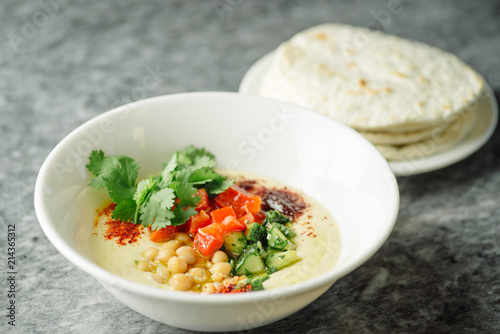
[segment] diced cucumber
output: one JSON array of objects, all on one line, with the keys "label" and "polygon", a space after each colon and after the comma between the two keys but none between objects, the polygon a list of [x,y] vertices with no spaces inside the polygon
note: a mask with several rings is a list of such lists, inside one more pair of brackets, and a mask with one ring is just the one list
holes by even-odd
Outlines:
[{"label": "diced cucumber", "polygon": [[281,250],[291,250],[296,248],[296,245],[288,239],[275,224],[271,228],[267,236],[268,244],[269,247]]},{"label": "diced cucumber", "polygon": [[269,225],[270,230],[273,226],[275,226],[284,234],[287,239],[291,239],[295,234],[295,233],[292,228],[291,228],[286,225],[275,223],[273,223]]},{"label": "diced cucumber", "polygon": [[258,241],[258,242],[250,244],[244,249],[243,253],[255,251],[260,255],[263,260],[266,258],[268,253],[267,252],[260,241]]},{"label": "diced cucumber", "polygon": [[260,255],[256,249],[250,249],[252,250],[245,251],[240,257],[236,263],[234,273],[238,276],[246,275],[247,276],[263,273],[266,269],[265,265]]},{"label": "diced cucumber", "polygon": [[249,241],[254,242],[261,241],[261,242],[265,241],[267,233],[266,229],[259,224],[254,222],[248,226],[244,233],[245,236]]},{"label": "diced cucumber", "polygon": [[291,219],[286,216],[275,210],[271,210],[267,212],[266,213],[266,217],[263,223],[263,226],[267,228],[269,224],[274,223],[285,224],[291,221]]},{"label": "diced cucumber", "polygon": [[265,260],[266,256],[267,258],[268,253],[265,249],[263,245],[260,241],[257,241],[255,244],[257,245],[258,251],[262,259]]},{"label": "diced cucumber", "polygon": [[293,264],[301,260],[300,258],[294,250],[289,250],[289,251],[273,253],[268,255],[265,262],[268,268],[276,268],[278,271]]},{"label": "diced cucumber", "polygon": [[224,236],[224,246],[225,250],[235,255],[239,255],[242,254],[247,244],[247,241],[242,231],[234,231],[232,232],[226,233]]},{"label": "diced cucumber", "polygon": [[243,281],[242,285],[245,286],[248,284],[252,285],[251,286],[251,290],[253,291],[260,290],[264,290],[263,283],[265,280],[269,279],[269,275],[266,273],[264,274],[260,274],[254,275],[250,277]]}]

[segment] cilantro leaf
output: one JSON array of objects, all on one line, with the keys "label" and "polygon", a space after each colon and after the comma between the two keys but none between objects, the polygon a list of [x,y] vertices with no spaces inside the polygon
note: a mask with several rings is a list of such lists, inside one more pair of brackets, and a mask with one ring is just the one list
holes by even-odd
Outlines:
[{"label": "cilantro leaf", "polygon": [[198,213],[195,209],[194,207],[182,205],[178,205],[173,211],[175,215],[175,217],[171,219],[171,225],[175,226],[184,224],[190,217],[197,214]]},{"label": "cilantro leaf", "polygon": [[96,177],[91,180],[89,185],[95,187],[99,189],[105,188],[105,184],[102,180],[102,178],[98,178],[103,172],[106,168],[111,169],[104,162],[105,156],[102,150],[97,151],[93,150],[89,158],[89,164],[86,165],[87,169]]},{"label": "cilantro leaf", "polygon": [[133,196],[133,200],[135,201],[136,205],[136,209],[133,216],[134,217],[133,221],[138,224],[139,216],[139,210],[143,205],[149,198],[154,191],[157,190],[157,180],[154,178],[150,178],[141,181],[138,183],[137,188]]},{"label": "cilantro leaf", "polygon": [[124,156],[117,155],[105,157],[103,150],[92,152],[89,158],[89,163],[86,167],[95,177],[90,181],[89,185],[98,189],[107,188],[109,194],[111,198],[117,205],[113,213],[113,218],[127,221],[134,219],[136,210],[137,209],[135,200],[133,198],[135,191],[135,183],[138,175],[139,165],[134,159]]},{"label": "cilantro leaf", "polygon": [[178,164],[177,159],[177,153],[174,153],[174,154],[168,163],[164,168],[161,173],[160,177],[161,181],[161,187],[163,188],[167,186],[172,182],[175,175],[174,172],[177,167]]},{"label": "cilantro leaf", "polygon": [[190,174],[188,179],[190,183],[197,184],[202,184],[213,181],[214,180],[220,177],[221,176],[217,173],[211,168],[207,167],[205,167],[197,169]]},{"label": "cilantro leaf", "polygon": [[199,168],[203,168],[207,167],[210,168],[214,168],[216,164],[215,160],[214,158],[207,155],[202,155],[204,156],[197,156],[194,158],[194,162],[193,167],[197,169]]},{"label": "cilantro leaf", "polygon": [[178,182],[184,183],[189,182],[190,177],[193,172],[191,169],[186,168],[182,170],[177,172],[174,177],[175,181]]},{"label": "cilantro leaf", "polygon": [[169,161],[158,176],[143,180],[136,185],[136,180],[138,176],[139,164],[131,158],[118,155],[106,157],[102,150],[92,152],[89,158],[89,164],[85,167],[95,176],[88,185],[101,189],[106,188],[111,198],[116,204],[113,214],[113,218],[136,223],[146,227],[150,226],[153,230],[167,226],[184,224],[190,217],[198,213],[195,208],[200,201],[200,197],[196,195],[197,189],[203,186],[212,195],[221,193],[232,185],[233,181],[228,179],[217,173],[214,169],[216,164],[214,155],[203,148],[197,148],[191,145],[184,149],[176,152]]},{"label": "cilantro leaf", "polygon": [[137,203],[140,207],[146,200],[156,186],[156,179],[152,178],[148,179],[142,180],[138,183],[137,188],[133,196],[133,198]]},{"label": "cilantro leaf", "polygon": [[177,196],[180,200],[180,204],[188,205],[192,206],[196,206],[200,201],[201,200],[199,196],[195,196],[197,190],[192,184],[185,182],[179,182],[181,183],[177,183],[173,184],[173,187]]},{"label": "cilantro leaf", "polygon": [[203,148],[197,148],[191,145],[182,150],[177,152],[179,164],[181,165],[179,169],[187,168],[191,167],[195,169],[204,167],[208,167],[213,168],[215,165],[215,156],[211,153],[207,151]]},{"label": "cilantro leaf", "polygon": [[165,226],[170,225],[170,220],[174,218],[174,214],[171,210],[175,202],[175,197],[174,190],[170,188],[165,188],[155,192],[150,196],[149,200],[140,210],[141,214],[140,216],[141,224],[146,227],[150,225],[153,227],[157,227],[161,223],[165,223]]},{"label": "cilantro leaf", "polygon": [[91,180],[89,185],[93,187],[97,187],[98,189],[107,188],[109,182],[113,182],[118,179],[121,184],[131,187],[135,187],[135,183],[138,175],[139,165],[134,159],[124,156],[113,156],[105,157],[103,151],[93,151],[89,158],[89,164],[85,167],[96,177]]},{"label": "cilantro leaf", "polygon": [[198,148],[193,145],[189,145],[184,149],[178,152],[188,157],[193,160],[197,157],[203,156],[207,156],[212,159],[214,160],[215,156],[204,148]]},{"label": "cilantro leaf", "polygon": [[[113,211],[112,218],[123,221],[128,221],[133,217],[134,217],[137,210],[135,201],[130,199],[128,199],[118,204],[117,205]],[[133,223],[137,223],[134,219]]]},{"label": "cilantro leaf", "polygon": [[215,179],[211,182],[205,184],[204,187],[209,194],[214,195],[218,194],[223,192],[231,186],[233,185],[234,181],[235,180],[224,178],[226,177],[219,176],[219,178]]}]

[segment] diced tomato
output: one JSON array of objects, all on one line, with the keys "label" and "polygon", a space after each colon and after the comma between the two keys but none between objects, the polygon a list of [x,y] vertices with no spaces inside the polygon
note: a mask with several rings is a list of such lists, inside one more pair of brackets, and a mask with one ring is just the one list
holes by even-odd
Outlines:
[{"label": "diced tomato", "polygon": [[236,217],[232,216],[227,216],[222,222],[220,225],[225,234],[226,233],[233,231],[244,231],[246,228],[246,224],[239,221]]},{"label": "diced tomato", "polygon": [[196,210],[200,211],[203,210],[207,209],[209,206],[209,202],[208,195],[205,189],[203,188],[201,188],[197,190],[195,196],[199,196],[200,197],[200,201],[196,207]]},{"label": "diced tomato", "polygon": [[210,217],[205,211],[201,210],[197,215],[192,216],[188,222],[189,222],[189,228],[188,232],[192,235],[195,235],[198,231],[199,229],[209,225],[212,223]]},{"label": "diced tomato", "polygon": [[180,225],[177,226],[178,232],[187,233],[189,233],[191,225],[191,219],[188,219],[184,224]]},{"label": "diced tomato", "polygon": [[223,236],[223,230],[221,229],[221,225],[216,223],[212,223],[209,225],[199,229],[198,231],[198,235],[200,233],[206,234],[210,234],[214,235]]},{"label": "diced tomato", "polygon": [[207,212],[209,212],[215,210],[219,208],[215,201],[215,198],[210,198],[209,196],[209,209],[208,207]]},{"label": "diced tomato", "polygon": [[154,242],[161,242],[169,240],[175,235],[179,232],[176,226],[166,226],[166,227],[152,232],[150,236],[150,240]]},{"label": "diced tomato", "polygon": [[258,212],[253,214],[256,223],[257,222],[258,224],[262,224],[266,217],[265,212],[261,211]]},{"label": "diced tomato", "polygon": [[252,213],[248,213],[238,218],[239,221],[246,224],[249,223],[253,223],[255,220],[255,218]]},{"label": "diced tomato", "polygon": [[238,204],[236,205],[241,206],[250,198],[244,192],[244,190],[239,188],[240,187],[232,186],[224,191],[224,192],[220,193],[216,198],[221,199],[232,202],[234,204]]},{"label": "diced tomato", "polygon": [[261,207],[262,201],[260,196],[254,195],[253,195],[245,202],[244,207],[245,211],[248,213],[255,213],[259,212]]},{"label": "diced tomato", "polygon": [[235,212],[238,217],[246,213],[243,207],[246,201],[250,198],[245,194],[243,190],[235,186],[233,186],[216,196],[215,201],[218,206],[221,207],[231,206]]},{"label": "diced tomato", "polygon": [[215,224],[212,224],[208,226],[199,230],[194,239],[193,246],[198,251],[203,255],[207,257],[213,255],[216,251],[220,249],[224,243],[224,239],[220,234],[216,235],[208,233],[204,233],[203,230]]},{"label": "diced tomato", "polygon": [[237,217],[235,212],[231,206],[227,206],[210,212],[211,218],[212,216],[212,221],[219,224],[228,216],[230,216]]}]

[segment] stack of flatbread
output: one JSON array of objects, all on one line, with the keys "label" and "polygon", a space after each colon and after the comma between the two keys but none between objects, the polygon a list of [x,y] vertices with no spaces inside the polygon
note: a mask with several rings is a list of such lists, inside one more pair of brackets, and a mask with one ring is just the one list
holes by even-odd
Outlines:
[{"label": "stack of flatbread", "polygon": [[325,24],[301,32],[279,46],[275,53],[271,70],[261,91],[262,95],[295,103],[321,112],[355,129],[375,145],[388,160],[407,160],[421,158],[449,148],[461,140],[471,129],[475,121],[475,115],[472,107],[481,95],[484,85],[482,78],[472,69],[454,56],[431,46],[375,31],[345,25]]}]

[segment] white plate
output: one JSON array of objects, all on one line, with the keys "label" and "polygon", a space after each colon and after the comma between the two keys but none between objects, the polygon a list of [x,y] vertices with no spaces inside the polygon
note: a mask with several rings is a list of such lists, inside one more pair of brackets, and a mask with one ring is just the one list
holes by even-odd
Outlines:
[{"label": "white plate", "polygon": [[[498,119],[498,106],[491,87],[485,82],[486,97],[482,98],[477,107],[477,118],[475,126],[467,136],[457,144],[451,148],[431,156],[419,159],[393,162],[389,162],[390,167],[396,176],[406,176],[419,174],[436,170],[446,167],[464,159],[475,152],[484,145],[494,132]],[[261,95],[261,89],[264,83],[265,78],[271,67],[274,52],[270,52],[251,66],[244,76],[240,84],[239,92],[244,94]]]}]

